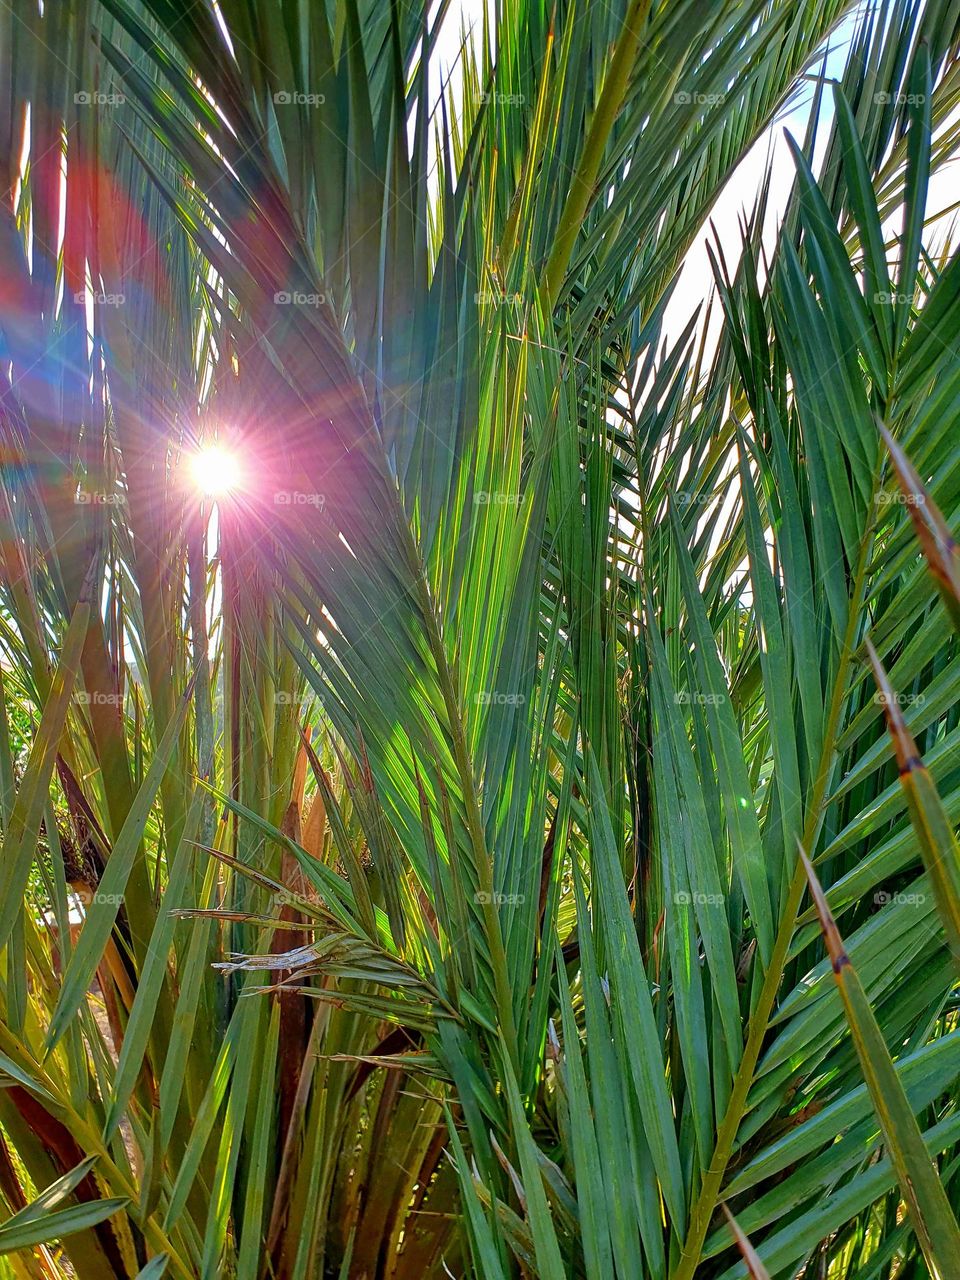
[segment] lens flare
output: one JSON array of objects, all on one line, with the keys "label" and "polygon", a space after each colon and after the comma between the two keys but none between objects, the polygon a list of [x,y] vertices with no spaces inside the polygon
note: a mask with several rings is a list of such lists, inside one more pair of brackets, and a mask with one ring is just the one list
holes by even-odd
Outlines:
[{"label": "lens flare", "polygon": [[223,497],[237,488],[241,480],[241,469],[237,457],[219,445],[205,446],[190,459],[190,472],[194,485],[205,495],[211,497]]}]

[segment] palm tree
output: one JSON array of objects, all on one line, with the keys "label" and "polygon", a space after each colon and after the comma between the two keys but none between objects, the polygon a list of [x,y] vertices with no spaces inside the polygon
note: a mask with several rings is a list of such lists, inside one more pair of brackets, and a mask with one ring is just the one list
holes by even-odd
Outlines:
[{"label": "palm tree", "polygon": [[[948,1277],[957,1271],[960,882],[958,853],[960,696],[957,415],[960,266],[934,190],[958,148],[960,13],[956,0],[498,0],[462,38],[449,81],[436,51],[451,5],[410,0],[15,0],[0,9],[3,156],[0,451],[0,976],[0,1267],[11,1276],[440,1278]],[[736,254],[708,229],[718,198],[744,157],[787,116],[807,121],[791,144],[791,189],[747,191]],[[677,276],[706,234],[713,266],[701,306],[676,325]]]}]

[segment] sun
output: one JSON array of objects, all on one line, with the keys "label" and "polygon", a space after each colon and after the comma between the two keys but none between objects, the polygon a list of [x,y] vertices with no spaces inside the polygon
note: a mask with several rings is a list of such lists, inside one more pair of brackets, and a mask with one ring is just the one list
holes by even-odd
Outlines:
[{"label": "sun", "polygon": [[232,453],[218,445],[208,445],[195,453],[189,463],[191,477],[195,486],[205,495],[211,497],[223,497],[238,487],[241,479],[241,470],[238,458]]}]

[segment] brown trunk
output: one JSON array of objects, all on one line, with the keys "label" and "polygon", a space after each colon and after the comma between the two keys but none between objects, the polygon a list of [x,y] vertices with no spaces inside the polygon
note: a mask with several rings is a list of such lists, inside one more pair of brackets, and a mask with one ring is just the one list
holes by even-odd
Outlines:
[{"label": "brown trunk", "polygon": [[[24,1121],[36,1136],[61,1174],[65,1174],[85,1158],[85,1154],[65,1126],[53,1116],[25,1089],[17,1084],[9,1087],[9,1094]],[[113,1275],[120,1280],[125,1280],[128,1274],[116,1236],[109,1220],[92,1228],[110,1264]],[[89,1174],[75,1187],[74,1196],[81,1202],[92,1202],[102,1198],[93,1175]]]}]

